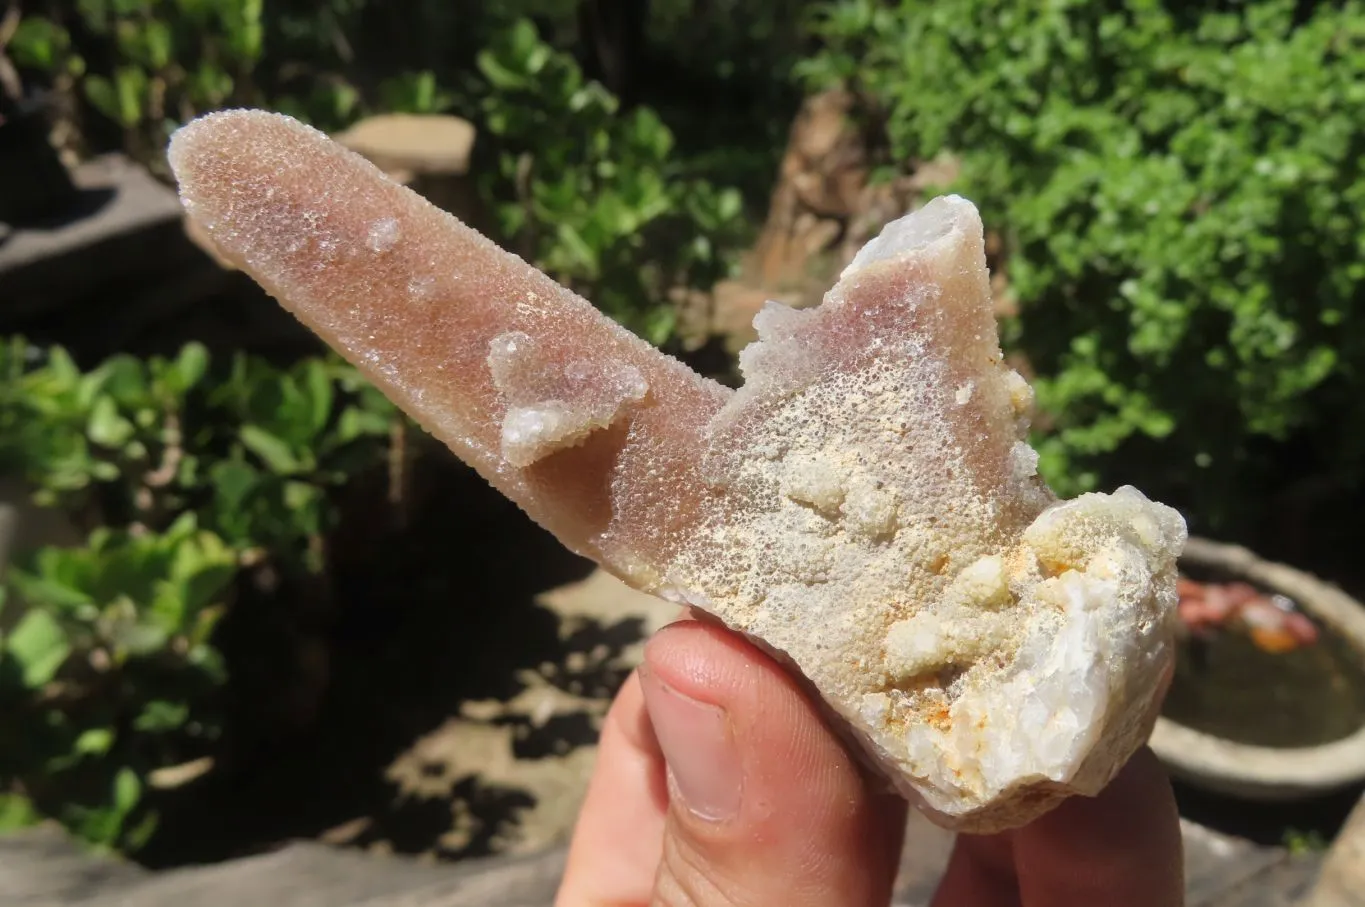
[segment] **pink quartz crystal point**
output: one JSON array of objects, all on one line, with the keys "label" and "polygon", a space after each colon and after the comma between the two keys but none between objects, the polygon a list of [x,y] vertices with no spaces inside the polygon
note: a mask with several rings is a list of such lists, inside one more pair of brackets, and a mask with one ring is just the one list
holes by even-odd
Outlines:
[{"label": "pink quartz crystal point", "polygon": [[992,311],[981,219],[966,199],[944,197],[893,223],[859,253],[818,308],[800,312],[772,302],[754,320],[759,339],[741,353],[744,388],[728,392],[629,334],[576,296],[312,130],[275,114],[232,112],[204,117],[175,134],[170,155],[188,211],[228,259],[245,270],[404,409],[562,540],[644,590],[692,604],[767,647],[809,680],[869,761],[937,822],[983,833],[1027,823],[1071,794],[1097,794],[1149,735],[1160,702],[1155,694],[1173,659],[1176,563],[1187,532],[1179,514],[1130,488],[1059,503],[1038,474],[1038,454],[1026,443],[1033,391],[1003,361]]},{"label": "pink quartz crystal point", "polygon": [[[605,318],[592,305],[381,173],[372,164],[291,118],[257,111],[229,111],[200,118],[175,134],[169,152],[185,206],[227,259],[247,272],[422,425],[573,549],[628,577],[641,564],[663,559],[692,512],[683,490],[701,485],[686,478],[696,467],[703,427],[730,395],[728,390],[698,375]],[[612,519],[612,489],[636,501],[660,501],[661,506]]]}]

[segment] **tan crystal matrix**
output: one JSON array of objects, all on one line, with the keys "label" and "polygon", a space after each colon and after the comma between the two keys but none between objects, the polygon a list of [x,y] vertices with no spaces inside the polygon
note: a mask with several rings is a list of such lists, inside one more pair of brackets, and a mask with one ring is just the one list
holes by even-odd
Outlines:
[{"label": "tan crystal matrix", "polygon": [[202,118],[175,135],[170,154],[187,210],[219,248],[434,434],[568,545],[641,589],[696,606],[776,652],[809,680],[870,759],[904,794],[945,825],[983,832],[1022,824],[1072,793],[1095,794],[1145,739],[1156,716],[1155,693],[1171,661],[1175,566],[1186,532],[1180,516],[1129,488],[1059,504],[1036,473],[1037,456],[1024,440],[1033,392],[1003,361],[991,308],[981,220],[970,202],[948,196],[894,223],[859,253],[820,307],[800,312],[772,302],[755,319],[760,339],[741,354],[745,386],[735,392],[700,377],[612,323],[586,302],[306,126],[270,113],[230,112]]}]

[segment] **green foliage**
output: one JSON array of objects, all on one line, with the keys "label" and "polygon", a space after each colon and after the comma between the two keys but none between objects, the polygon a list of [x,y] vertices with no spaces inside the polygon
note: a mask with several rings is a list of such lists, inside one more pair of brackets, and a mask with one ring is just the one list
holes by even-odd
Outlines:
[{"label": "green foliage", "polygon": [[238,356],[226,381],[210,394],[210,405],[227,432],[235,432],[225,454],[205,470],[213,494],[206,510],[208,522],[243,551],[270,553],[290,566],[293,558],[314,574],[324,569],[315,542],[331,527],[335,517],[327,493],[383,461],[383,447],[399,414],[391,403],[347,366],[328,360],[306,360],[283,372],[260,360]]},{"label": "green foliage", "polygon": [[583,293],[616,319],[657,344],[666,340],[674,328],[675,308],[666,301],[669,291],[687,287],[708,288],[728,270],[724,252],[737,234],[741,204],[739,193],[686,176],[672,152],[675,139],[666,125],[646,106],[622,112],[616,99],[598,83],[587,81],[573,58],[545,43],[528,20],[514,24],[477,57],[479,70],[489,85],[483,101],[482,122],[500,143],[500,171],[490,187],[502,227],[536,263],[560,281]]},{"label": "green foliage", "polygon": [[[582,292],[614,317],[658,344],[670,338],[677,313],[668,296],[691,289],[707,289],[729,270],[729,253],[742,235],[741,195],[697,176],[695,170],[718,171],[716,163],[698,157],[690,174],[668,128],[648,106],[622,110],[616,97],[584,75],[572,54],[544,40],[526,15],[534,15],[552,36],[574,31],[574,3],[527,0],[490,10],[416,2],[403,31],[419,20],[446,37],[464,54],[464,65],[395,66],[366,34],[368,24],[392,22],[369,0],[263,3],[259,0],[84,0],[74,6],[54,3],[23,21],[15,54],[22,65],[51,74],[67,73],[90,107],[122,128],[124,148],[166,176],[163,152],[170,131],[197,114],[229,106],[264,106],[333,130],[367,112],[460,113],[485,126],[479,147],[494,162],[483,179],[505,239],[553,276]],[[428,52],[429,38],[413,35],[411,42],[418,65],[443,54]],[[361,68],[355,59],[365,45],[380,61]],[[664,12],[676,18],[682,12],[675,3]]]},{"label": "green foliage", "polygon": [[0,638],[0,732],[7,745],[0,752],[0,778],[6,789],[0,805],[0,829],[29,823],[45,813],[54,815],[91,843],[133,851],[154,829],[155,815],[139,806],[147,772],[181,758],[197,741],[215,736],[216,725],[199,707],[206,692],[222,681],[222,660],[209,643],[213,629],[228,603],[238,555],[220,538],[198,528],[194,514],[185,514],[161,534],[97,529],[84,549],[43,549],[11,566],[6,579],[9,605],[22,614]]},{"label": "green foliage", "polygon": [[1065,492],[1082,491],[1122,474],[1175,494],[1210,518],[1229,517],[1240,508],[1232,490],[1271,472],[1260,452],[1310,435],[1336,457],[1323,468],[1358,477],[1365,462],[1365,396],[1362,392],[1365,177],[1360,173],[1365,127],[1358,114],[1365,92],[1365,8],[1358,2],[1304,6],[1288,0],[1244,4],[1066,0],[1031,6],[997,0],[952,0],[948,2],[850,0],[825,5],[814,25],[826,48],[806,64],[803,74],[816,84],[846,83],[864,94],[885,130],[892,160],[912,164],[949,151],[962,159],[960,191],[980,204],[986,222],[1008,240],[1008,276],[1023,308],[1016,341],[1042,375],[1037,389],[1053,431],[1040,441],[1047,474]]},{"label": "green foliage", "polygon": [[380,86],[380,108],[390,112],[416,114],[438,114],[449,110],[455,103],[454,95],[440,86],[435,73],[430,70],[404,73],[386,80]]},{"label": "green foliage", "polygon": [[183,515],[163,533],[133,533],[102,528],[95,531],[84,549],[45,548],[10,568],[6,584],[28,608],[6,640],[6,654],[15,659],[26,687],[42,686],[52,679],[73,650],[101,649],[114,667],[130,658],[151,656],[169,649],[182,650],[192,662],[208,664],[215,656],[206,647],[210,631],[220,612],[213,607],[237,569],[237,554],[217,535],[199,530],[193,513]]},{"label": "green foliage", "polygon": [[37,17],[28,17],[20,21],[6,49],[16,65],[46,71],[53,71],[62,65],[71,65],[78,74],[83,64],[79,59],[69,56],[71,43],[69,34],[62,26],[49,19]]},{"label": "green foliage", "polygon": [[[64,70],[80,78],[83,97],[100,113],[124,129],[134,150],[147,157],[159,150],[174,127],[197,112],[215,109],[231,102],[251,99],[254,90],[249,77],[263,56],[263,0],[83,0],[50,16],[32,16],[23,22],[14,45],[18,63],[45,71]],[[78,50],[70,37],[73,28],[88,36],[89,46]],[[112,65],[92,68],[87,59],[113,59]]]},{"label": "green foliage", "polygon": [[0,594],[0,719],[0,829],[52,814],[91,843],[134,850],[153,832],[155,816],[140,803],[151,772],[197,754],[218,734],[211,707],[213,690],[225,680],[222,658],[213,645],[213,633],[245,571],[267,560],[277,572],[301,576],[325,570],[321,540],[337,519],[329,492],[385,463],[387,441],[398,417],[393,407],[352,369],[332,359],[309,359],[283,369],[241,354],[217,370],[204,347],[190,343],[172,359],[117,356],[83,372],[63,349],[39,350],[16,338],[0,346],[0,471],[23,476],[39,502],[79,515],[95,527],[83,547],[39,549],[11,565]]},{"label": "green foliage", "polygon": [[[164,175],[163,149],[172,130],[197,115],[231,106],[267,106],[284,111],[328,129],[348,123],[366,109],[360,90],[342,74],[350,55],[341,26],[353,23],[365,0],[337,0],[278,11],[261,0],[81,0],[75,4],[49,3],[22,21],[10,51],[18,65],[59,79],[64,75],[74,79],[78,95],[90,108],[122,129],[126,150]],[[433,112],[449,106],[452,97],[440,90],[430,72],[400,72],[378,87],[381,103],[407,112]],[[272,40],[284,51],[301,49],[313,54],[309,60],[280,59],[269,54]]]},{"label": "green foliage", "polygon": [[[153,358],[145,362],[130,356],[117,356],[88,372],[82,372],[62,348],[40,351],[15,338],[0,348],[0,466],[23,474],[35,488],[38,503],[80,513],[98,505],[91,495],[101,486],[127,492],[120,499],[103,502],[116,516],[151,510],[156,502],[163,511],[179,503],[175,495],[191,480],[197,461],[185,457],[182,424],[186,399],[201,383],[209,361],[201,345],[187,345],[175,360]],[[152,501],[152,492],[168,499]]]},{"label": "green foliage", "polygon": [[383,450],[397,414],[391,404],[351,368],[333,359],[309,359],[283,370],[257,358],[239,355],[213,376],[207,351],[200,344],[189,344],[173,359],[117,356],[84,373],[60,347],[41,352],[13,339],[0,352],[0,467],[25,476],[38,502],[84,516],[85,526],[131,524],[159,530],[185,510],[197,511],[203,523],[242,551],[268,552],[285,571],[320,571],[314,540],[332,526],[326,492],[383,461]]},{"label": "green foliage", "polygon": [[1329,848],[1329,844],[1320,831],[1315,829],[1307,831],[1293,827],[1286,829],[1282,837],[1282,844],[1292,855],[1302,856],[1325,853]]}]

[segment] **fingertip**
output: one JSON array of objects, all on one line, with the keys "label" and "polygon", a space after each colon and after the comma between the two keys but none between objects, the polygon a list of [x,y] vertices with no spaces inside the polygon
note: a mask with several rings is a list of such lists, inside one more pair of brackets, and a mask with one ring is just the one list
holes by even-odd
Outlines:
[{"label": "fingertip", "polygon": [[[821,784],[831,755],[819,739],[827,733],[809,703],[776,662],[738,635],[708,621],[686,620],[664,627],[647,643],[640,671],[646,704],[675,781],[685,781],[699,774],[711,775],[721,763],[734,765],[734,787],[746,790],[749,819],[772,797],[784,798],[780,791],[797,775],[806,776],[806,784]],[[722,829],[706,829],[706,834],[721,835]],[[701,812],[715,818],[713,809],[703,808]]]},{"label": "fingertip", "polygon": [[688,616],[659,630],[646,644],[641,669],[643,673],[654,676],[680,692],[700,701],[723,705],[719,700],[764,684],[781,689],[791,686],[787,675],[772,659],[739,635],[709,621]]},{"label": "fingertip", "polygon": [[827,730],[826,713],[818,701],[818,694],[800,676],[796,668],[784,663],[780,654],[775,654],[722,625],[709,615],[693,610],[658,631],[646,644],[641,666],[642,673],[652,673],[688,695],[703,701],[717,701],[717,697],[746,693],[757,696],[765,706],[780,704],[813,718],[812,726]]}]

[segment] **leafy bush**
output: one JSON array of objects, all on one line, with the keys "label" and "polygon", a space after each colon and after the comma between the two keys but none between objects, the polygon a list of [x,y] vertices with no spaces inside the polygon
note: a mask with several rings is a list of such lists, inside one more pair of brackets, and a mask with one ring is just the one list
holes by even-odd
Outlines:
[{"label": "leafy bush", "polygon": [[647,106],[621,112],[616,99],[598,83],[585,80],[573,57],[542,42],[531,22],[522,19],[479,55],[478,68],[490,86],[482,104],[482,121],[499,143],[499,172],[485,186],[493,196],[503,231],[552,276],[587,296],[610,315],[657,344],[669,339],[677,312],[667,301],[667,293],[681,287],[708,288],[727,271],[726,253],[738,234],[741,198],[735,189],[719,189],[704,180],[689,179],[672,153],[674,135]]},{"label": "leafy bush", "polygon": [[84,373],[60,347],[40,352],[15,339],[0,350],[0,468],[23,475],[35,491],[35,501],[78,515],[82,526],[130,525],[159,530],[188,509],[198,513],[203,524],[240,549],[267,552],[285,571],[320,571],[314,540],[331,528],[326,493],[385,460],[384,450],[397,418],[397,410],[353,369],[335,359],[307,359],[286,370],[245,354],[236,356],[227,369],[211,375],[208,352],[199,344],[189,344],[173,359],[117,356]]},{"label": "leafy bush", "polygon": [[0,471],[23,476],[40,503],[62,508],[93,528],[85,547],[32,551],[10,568],[0,592],[9,607],[0,616],[0,770],[0,827],[51,814],[94,843],[131,850],[147,840],[156,817],[139,805],[150,772],[201,753],[218,732],[210,703],[225,674],[211,635],[244,571],[268,564],[278,575],[313,576],[325,570],[323,539],[338,517],[329,492],[386,463],[388,438],[401,423],[393,407],[352,369],[331,359],[308,359],[284,370],[243,354],[216,372],[204,347],[190,343],[173,359],[117,356],[85,372],[61,349],[39,350],[16,338],[0,347]]},{"label": "leafy bush", "polygon": [[948,151],[962,159],[959,190],[979,203],[986,221],[1008,240],[1008,276],[1023,308],[1015,339],[1040,374],[1039,398],[1053,429],[1041,442],[1047,475],[1067,493],[1136,478],[1225,524],[1251,506],[1257,481],[1274,481],[1288,442],[1309,440],[1311,449],[1330,452],[1315,466],[1344,480],[1365,474],[1365,395],[1362,391],[1365,284],[1365,178],[1361,171],[1365,126],[1358,114],[1365,95],[1365,8],[1359,3],[1305,4],[1284,0],[1239,4],[1166,0],[1061,0],[1038,7],[997,0],[901,1],[850,0],[825,5],[814,26],[826,48],[806,64],[805,75],[816,83],[846,82],[862,93],[885,128],[892,163],[905,167]]},{"label": "leafy bush", "polygon": [[238,356],[226,380],[209,394],[209,405],[226,436],[225,453],[208,466],[205,477],[213,495],[203,509],[209,525],[253,558],[269,555],[287,567],[323,572],[319,540],[334,526],[334,509],[327,494],[384,462],[385,447],[401,416],[383,395],[348,366],[335,360],[308,359],[282,372],[260,360]]},{"label": "leafy bush", "polygon": [[35,489],[37,503],[64,508],[87,527],[106,521],[157,520],[152,510],[168,511],[183,503],[178,496],[192,481],[198,461],[186,457],[183,424],[187,396],[200,385],[208,365],[207,351],[198,344],[188,345],[174,361],[155,358],[145,362],[129,356],[117,356],[84,374],[62,348],[42,351],[30,347],[21,339],[13,339],[0,348],[0,467],[22,474]]},{"label": "leafy bush", "polygon": [[266,5],[259,0],[85,0],[72,8],[58,3],[23,20],[12,51],[20,65],[63,77],[101,114],[123,129],[123,147],[156,171],[168,176],[163,151],[171,130],[197,114],[228,106],[265,106],[328,129],[339,127],[365,112],[459,113],[483,125],[488,156],[495,160],[483,182],[507,241],[557,278],[585,294],[611,315],[658,344],[670,338],[676,313],[667,296],[676,290],[707,289],[729,269],[728,257],[741,235],[740,194],[688,175],[672,133],[649,107],[622,110],[616,97],[584,75],[573,55],[544,41],[531,21],[513,16],[525,6],[560,24],[573,19],[571,4],[526,2],[509,9],[472,9],[454,18],[429,4],[417,3],[419,19],[451,32],[452,44],[467,45],[470,31],[486,39],[461,68],[393,69],[392,65],[357,66],[353,42],[365,42],[362,26],[382,10],[366,0]]},{"label": "leafy bush", "polygon": [[91,843],[134,850],[153,832],[155,815],[137,807],[149,771],[183,760],[216,734],[217,725],[202,709],[205,694],[223,679],[221,659],[208,640],[227,603],[229,584],[237,570],[237,555],[222,539],[198,528],[193,514],[185,514],[162,534],[97,529],[84,549],[44,548],[9,569],[7,581],[11,609],[19,604],[23,613],[0,638],[0,755],[0,774],[11,823],[51,813]]},{"label": "leafy bush", "polygon": [[[341,28],[365,5],[363,0],[339,0],[279,10],[261,0],[82,0],[78,4],[43,3],[21,22],[10,49],[16,63],[62,82],[71,81],[79,98],[122,130],[125,150],[163,175],[168,175],[162,152],[172,130],[195,116],[229,106],[269,106],[331,129],[347,124],[368,107],[360,89],[342,74],[350,56]],[[429,113],[449,105],[451,98],[439,90],[431,73],[402,71],[380,81],[374,92],[387,109]],[[293,49],[307,54],[303,59],[290,58]]]},{"label": "leafy bush", "polygon": [[[124,130],[130,149],[144,160],[153,160],[174,125],[200,112],[251,96],[250,74],[263,52],[262,0],[215,2],[211,0],[84,0],[69,10],[53,10],[50,16],[30,16],[21,23],[12,48],[18,65],[49,71],[65,71],[79,78],[84,99]],[[89,36],[86,47],[77,49],[71,37],[72,27]],[[113,59],[110,65],[91,64],[91,60]]]}]

